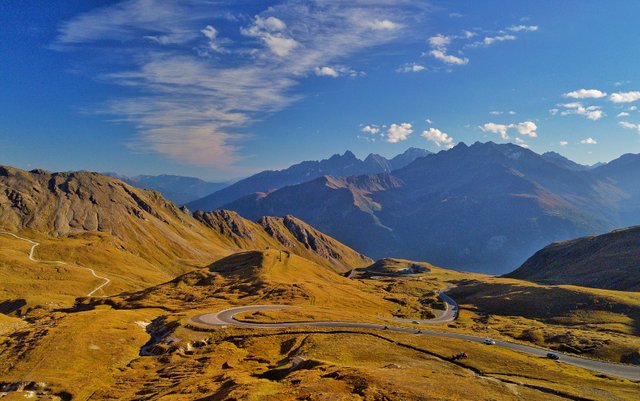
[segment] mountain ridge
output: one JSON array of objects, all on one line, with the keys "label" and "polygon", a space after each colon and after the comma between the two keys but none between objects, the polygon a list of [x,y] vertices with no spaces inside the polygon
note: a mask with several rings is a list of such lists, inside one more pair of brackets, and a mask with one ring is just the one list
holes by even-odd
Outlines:
[{"label": "mountain ridge", "polygon": [[365,174],[389,172],[393,170],[404,166],[417,158],[426,156],[432,153],[423,149],[409,148],[403,153],[396,156],[390,160],[376,154],[371,153],[363,160],[358,159],[352,152],[347,150],[343,155],[335,154],[329,158],[318,161],[304,161],[281,170],[269,170],[258,173],[202,198],[188,203],[187,206],[192,210],[203,210],[208,211],[217,209],[226,204],[255,193],[267,193],[286,186],[299,184],[323,176],[345,177]]},{"label": "mountain ridge", "polygon": [[502,273],[512,270],[539,248],[553,241],[609,231],[624,222],[624,199],[634,199],[629,188],[620,188],[612,179],[596,174],[600,168],[585,171],[564,166],[517,145],[475,142],[471,146],[461,143],[450,150],[417,159],[404,167],[389,173],[340,178],[324,178],[282,188],[273,192],[246,197],[223,206],[251,219],[260,214],[295,215],[352,247],[375,258],[398,257],[416,260],[428,260],[436,264],[467,270]]}]

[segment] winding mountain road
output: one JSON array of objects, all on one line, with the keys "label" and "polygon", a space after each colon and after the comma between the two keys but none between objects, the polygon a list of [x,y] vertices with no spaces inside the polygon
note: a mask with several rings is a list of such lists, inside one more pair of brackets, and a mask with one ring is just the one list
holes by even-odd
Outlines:
[{"label": "winding mountain road", "polygon": [[28,238],[21,237],[17,235],[10,232],[0,230],[0,234],[8,235],[20,240],[30,243],[32,245],[30,251],[28,255],[29,260],[39,263],[56,264],[65,265],[74,267],[78,267],[89,271],[93,276],[104,281],[103,283],[95,288],[85,296],[89,297],[110,283],[111,281],[110,279],[99,275],[91,268],[73,265],[62,261],[48,261],[36,259],[34,256],[35,249],[41,244]]},{"label": "winding mountain road", "polygon": [[[478,343],[483,343],[487,337],[451,332],[437,331],[414,328],[367,323],[330,321],[292,322],[288,323],[252,323],[236,320],[234,316],[241,313],[294,308],[303,308],[298,306],[278,305],[250,305],[226,309],[218,312],[198,315],[191,318],[193,322],[205,325],[221,327],[233,326],[257,329],[273,329],[303,327],[352,328],[382,330],[409,334],[451,338]],[[606,362],[564,354],[542,348],[501,340],[495,340],[495,347],[500,347],[542,358],[546,357],[548,352],[554,352],[561,356],[560,362],[608,375],[634,380],[640,380],[640,366]],[[444,324],[457,319],[458,307],[454,300],[442,292],[440,296],[447,304],[447,309],[442,315],[430,320],[405,320],[412,322],[417,322],[421,324]]]}]

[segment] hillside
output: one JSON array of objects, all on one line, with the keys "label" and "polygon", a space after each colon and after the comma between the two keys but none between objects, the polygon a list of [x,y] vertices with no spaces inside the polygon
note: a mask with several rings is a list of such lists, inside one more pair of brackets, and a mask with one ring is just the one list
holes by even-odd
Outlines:
[{"label": "hillside", "polygon": [[272,171],[264,171],[242,180],[201,199],[191,202],[187,206],[192,210],[202,210],[209,211],[219,208],[228,203],[249,195],[259,193],[267,193],[286,186],[298,184],[312,180],[319,177],[326,176],[344,177],[357,175],[389,172],[403,167],[420,157],[426,156],[431,153],[423,149],[409,148],[403,153],[389,160],[377,154],[370,154],[363,160],[358,159],[352,152],[347,151],[342,155],[337,154],[327,159],[319,161],[305,161],[282,170]]},{"label": "hillside", "polygon": [[428,260],[436,264],[466,270],[494,273],[503,273],[522,263],[531,253],[550,242],[592,233],[605,232],[615,227],[621,219],[620,203],[628,195],[609,179],[601,178],[590,173],[560,166],[529,150],[512,144],[500,145],[491,143],[461,144],[448,151],[418,159],[407,166],[391,173],[342,178],[325,177],[265,194],[249,196],[224,206],[252,219],[264,214],[293,214],[357,250],[375,258],[399,257],[417,260]]},{"label": "hillside", "polygon": [[516,270],[505,276],[547,284],[570,284],[591,287],[629,291],[640,291],[640,227],[631,227],[596,236],[591,236],[552,244],[537,252]]},{"label": "hillside", "polygon": [[[102,282],[94,273],[111,281],[94,295],[99,296],[140,289],[167,281],[194,268],[239,251],[255,249],[281,249],[300,254],[318,264],[339,271],[368,265],[372,261],[293,217],[262,219],[260,225],[242,218],[233,212],[197,213],[193,216],[187,211],[166,200],[157,192],[138,189],[114,178],[94,173],[50,173],[38,170],[29,172],[9,167],[0,167],[0,230],[20,235],[24,240],[0,233],[0,266],[4,267],[0,275],[5,284],[0,291],[3,300],[20,300],[20,306],[11,310],[24,313],[30,308],[52,308],[71,305],[76,297],[87,295]],[[34,243],[40,243],[34,251],[35,260],[27,258]]]},{"label": "hillside", "polygon": [[196,219],[219,234],[226,240],[239,249],[262,249],[270,247],[278,249],[285,249],[321,264],[329,266],[340,273],[355,267],[365,266],[373,262],[369,258],[359,253],[319,231],[302,221],[290,215],[283,217],[262,216],[256,223],[243,218],[233,211],[217,210],[213,212],[197,212],[193,214]]}]

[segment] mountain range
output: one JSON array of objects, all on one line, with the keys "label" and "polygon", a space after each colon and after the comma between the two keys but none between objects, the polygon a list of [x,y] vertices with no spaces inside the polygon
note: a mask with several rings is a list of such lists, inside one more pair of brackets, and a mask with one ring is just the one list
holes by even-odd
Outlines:
[{"label": "mountain range", "polygon": [[578,165],[557,154],[540,155],[530,150],[512,144],[478,143],[468,146],[462,143],[451,149],[416,159],[405,167],[389,172],[338,178],[326,175],[297,185],[292,185],[267,193],[255,193],[222,206],[226,209],[234,210],[251,220],[263,215],[294,215],[359,251],[374,258],[395,257],[429,261],[442,266],[496,274],[511,271],[538,249],[552,242],[595,233],[603,233],[615,228],[640,223],[637,180],[640,176],[640,155],[626,155],[606,165],[593,168]]},{"label": "mountain range", "polygon": [[198,178],[173,175],[139,175],[131,177],[114,173],[105,173],[105,175],[117,178],[133,186],[143,189],[151,189],[159,192],[167,199],[181,205],[200,198],[226,187],[230,183],[220,182],[210,182],[202,180]]},{"label": "mountain range", "polygon": [[272,170],[264,171],[239,181],[202,198],[186,204],[190,210],[213,210],[242,197],[255,193],[267,193],[286,186],[299,184],[323,176],[345,177],[350,176],[388,172],[404,167],[416,159],[429,155],[431,152],[423,149],[409,148],[403,153],[389,159],[377,154],[370,154],[363,160],[358,159],[352,152],[347,151],[342,155],[336,154],[328,159],[317,161],[305,161],[282,170]]}]

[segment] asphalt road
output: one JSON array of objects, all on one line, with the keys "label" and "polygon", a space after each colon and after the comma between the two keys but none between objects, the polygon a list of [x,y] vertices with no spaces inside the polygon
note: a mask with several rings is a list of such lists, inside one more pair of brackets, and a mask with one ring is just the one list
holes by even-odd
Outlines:
[{"label": "asphalt road", "polygon": [[[240,313],[270,310],[277,310],[301,307],[280,305],[252,305],[226,309],[219,312],[199,315],[192,318],[194,322],[205,325],[221,327],[233,326],[258,329],[275,329],[301,327],[351,328],[381,330],[418,335],[451,338],[479,343],[483,343],[486,337],[450,332],[427,330],[417,327],[413,328],[407,327],[391,326],[369,323],[327,321],[307,322],[277,323],[249,323],[236,320],[234,316]],[[564,363],[608,375],[634,380],[640,380],[640,366],[614,363],[573,356],[545,349],[502,340],[495,340],[496,345],[487,345],[487,347],[500,347],[539,357],[546,357],[547,352],[553,352],[561,356],[558,363]],[[443,315],[429,321],[421,320],[421,324],[442,324],[452,321],[457,317],[458,307],[454,300],[442,293],[441,298],[445,300],[449,306]]]}]

